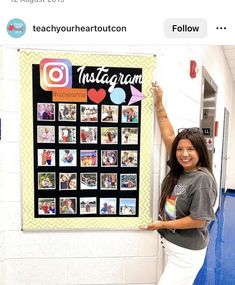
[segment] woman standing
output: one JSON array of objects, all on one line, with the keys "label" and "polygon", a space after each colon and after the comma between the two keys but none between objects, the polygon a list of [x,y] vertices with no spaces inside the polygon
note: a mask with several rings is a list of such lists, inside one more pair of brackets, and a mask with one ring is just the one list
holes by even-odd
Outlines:
[{"label": "woman standing", "polygon": [[165,250],[167,261],[164,271],[159,281],[158,285],[192,285],[204,261],[207,247],[209,241],[208,224],[215,219],[213,207],[216,199],[216,183],[214,178],[205,140],[198,128],[181,129],[175,137],[173,128],[168,118],[162,102],[162,89],[155,83],[153,83],[153,92],[157,113],[157,117],[162,137],[167,151],[170,157],[169,162],[170,170],[163,181],[162,185],[159,210],[159,220],[141,228],[147,230],[156,230],[159,232],[162,245]]}]

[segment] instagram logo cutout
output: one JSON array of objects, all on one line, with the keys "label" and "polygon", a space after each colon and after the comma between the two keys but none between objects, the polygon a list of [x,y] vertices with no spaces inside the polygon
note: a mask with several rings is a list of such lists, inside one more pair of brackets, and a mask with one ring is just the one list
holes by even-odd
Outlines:
[{"label": "instagram logo cutout", "polygon": [[40,82],[41,88],[47,91],[50,91],[57,88],[71,88],[72,86],[72,65],[70,61],[65,59],[64,59],[45,58],[41,60],[40,65]]}]

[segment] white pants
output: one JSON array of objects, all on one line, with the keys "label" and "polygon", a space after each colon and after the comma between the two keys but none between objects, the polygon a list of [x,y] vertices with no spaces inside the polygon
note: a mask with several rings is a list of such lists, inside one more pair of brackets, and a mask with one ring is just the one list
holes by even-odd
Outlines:
[{"label": "white pants", "polygon": [[204,262],[205,257],[206,253],[206,248],[201,250],[192,250],[180,247],[172,243],[161,237],[161,245],[165,248],[166,258],[166,263],[164,271],[157,285],[192,285],[196,277]]}]

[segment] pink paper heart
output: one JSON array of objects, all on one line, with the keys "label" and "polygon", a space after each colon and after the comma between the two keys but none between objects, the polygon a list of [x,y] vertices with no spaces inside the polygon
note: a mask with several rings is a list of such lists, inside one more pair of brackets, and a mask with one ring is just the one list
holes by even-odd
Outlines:
[{"label": "pink paper heart", "polygon": [[96,89],[92,88],[93,89],[89,89],[88,94],[89,99],[93,102],[98,104],[103,101],[106,96],[106,91],[104,89],[100,89],[97,91]]}]

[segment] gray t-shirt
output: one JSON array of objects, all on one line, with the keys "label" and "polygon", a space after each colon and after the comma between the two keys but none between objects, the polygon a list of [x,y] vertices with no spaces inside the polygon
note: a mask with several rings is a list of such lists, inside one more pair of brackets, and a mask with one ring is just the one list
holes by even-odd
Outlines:
[{"label": "gray t-shirt", "polygon": [[157,230],[161,235],[169,241],[179,246],[190,249],[197,250],[203,249],[207,246],[209,239],[208,226],[209,222],[214,220],[215,218],[213,207],[216,197],[217,189],[215,179],[206,168],[200,168],[199,171],[188,173],[184,172],[180,177],[170,197],[166,201],[164,211],[164,217],[160,217],[165,220],[172,220],[190,216],[194,219],[206,220],[207,221],[206,225],[202,228],[185,229],[179,230],[169,229]]}]

